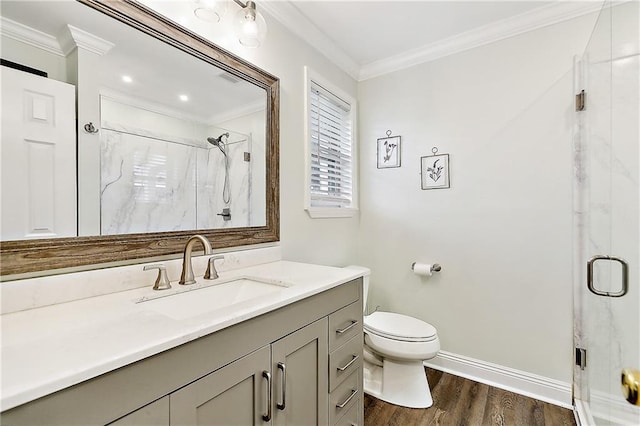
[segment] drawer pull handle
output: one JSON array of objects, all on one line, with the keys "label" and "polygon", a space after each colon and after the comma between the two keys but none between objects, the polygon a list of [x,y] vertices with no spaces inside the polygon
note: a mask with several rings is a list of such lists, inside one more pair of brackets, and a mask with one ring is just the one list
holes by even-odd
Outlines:
[{"label": "drawer pull handle", "polygon": [[271,408],[272,404],[272,393],[271,378],[271,374],[266,371],[262,371],[262,377],[266,379],[267,389],[267,414],[262,416],[263,422],[271,422],[272,412]]},{"label": "drawer pull handle", "polygon": [[355,320],[349,325],[341,329],[336,329],[336,333],[338,334],[342,334],[346,332],[358,324],[358,322],[359,321]]},{"label": "drawer pull handle", "polygon": [[359,357],[359,355],[353,355],[353,357],[345,366],[341,367],[337,367],[337,370],[342,372],[348,369]]},{"label": "drawer pull handle", "polygon": [[279,410],[284,410],[286,407],[286,366],[283,362],[278,362],[277,367],[282,372],[281,379],[281,381],[282,403],[277,403],[276,405]]},{"label": "drawer pull handle", "polygon": [[347,399],[344,402],[340,404],[336,404],[336,407],[340,409],[344,408],[353,398],[358,392],[358,390],[356,389],[352,389],[351,393]]}]

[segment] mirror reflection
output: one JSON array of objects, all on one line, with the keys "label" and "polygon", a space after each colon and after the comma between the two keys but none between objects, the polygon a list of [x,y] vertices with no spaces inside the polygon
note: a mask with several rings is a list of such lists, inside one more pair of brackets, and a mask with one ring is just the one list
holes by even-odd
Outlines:
[{"label": "mirror reflection", "polygon": [[2,176],[0,241],[15,240],[262,226],[266,223],[265,176],[266,124],[266,91],[261,88],[79,3],[67,1],[2,1],[2,8],[2,133]]}]

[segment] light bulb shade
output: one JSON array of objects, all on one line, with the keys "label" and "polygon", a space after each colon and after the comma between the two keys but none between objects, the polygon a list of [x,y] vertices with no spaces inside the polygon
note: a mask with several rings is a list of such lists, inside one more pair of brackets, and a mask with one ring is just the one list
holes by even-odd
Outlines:
[{"label": "light bulb shade", "polygon": [[206,21],[215,23],[220,22],[221,17],[226,13],[228,2],[225,0],[196,0],[197,7],[194,12],[195,16]]},{"label": "light bulb shade", "polygon": [[264,17],[256,10],[255,3],[251,1],[247,1],[246,6],[237,12],[234,19],[234,31],[239,41],[243,46],[253,48],[260,46],[266,37],[267,27]]}]

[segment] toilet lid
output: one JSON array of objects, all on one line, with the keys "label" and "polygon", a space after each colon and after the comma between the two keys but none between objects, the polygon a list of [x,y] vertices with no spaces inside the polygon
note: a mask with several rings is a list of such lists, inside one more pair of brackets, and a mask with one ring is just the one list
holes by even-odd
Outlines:
[{"label": "toilet lid", "polygon": [[414,341],[418,341],[422,342],[436,339],[437,333],[436,329],[430,324],[416,318],[396,313],[376,311],[370,315],[364,317],[364,327],[365,331],[381,336],[397,340]]}]

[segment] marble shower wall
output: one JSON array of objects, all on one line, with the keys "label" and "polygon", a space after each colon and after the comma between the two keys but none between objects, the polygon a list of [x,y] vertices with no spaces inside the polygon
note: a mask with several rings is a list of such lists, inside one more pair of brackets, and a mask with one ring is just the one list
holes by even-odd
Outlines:
[{"label": "marble shower wall", "polygon": [[[207,127],[203,125],[200,138],[196,129],[184,139],[158,131],[152,125],[142,129],[127,123],[109,121],[107,117],[102,117],[101,142],[101,204],[100,209],[101,235],[154,232],[249,226],[250,218],[251,176],[249,162],[244,162],[244,152],[250,152],[251,144],[250,136],[233,134],[228,147],[229,163],[229,183],[232,198],[228,206],[224,204],[222,195],[225,176],[224,156],[218,148],[206,143]],[[230,221],[225,221],[218,215],[224,207],[230,207],[232,216]],[[147,115],[147,122],[163,119],[162,115],[148,111],[138,110]],[[109,108],[114,109],[112,100]]]},{"label": "marble shower wall", "polygon": [[196,147],[174,143],[167,143],[150,138],[102,128],[101,133],[101,235],[131,233],[175,231],[196,228]]}]

